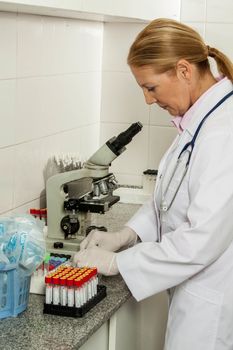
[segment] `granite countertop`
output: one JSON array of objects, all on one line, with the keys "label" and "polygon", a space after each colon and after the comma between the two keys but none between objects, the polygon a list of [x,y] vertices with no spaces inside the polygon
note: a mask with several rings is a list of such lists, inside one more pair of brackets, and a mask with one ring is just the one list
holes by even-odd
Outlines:
[{"label": "granite countertop", "polygon": [[[28,307],[26,311],[22,313],[17,317],[0,320],[0,349],[5,350],[75,350],[80,348],[90,337],[97,330],[110,318],[131,295],[121,276],[120,275],[111,277],[102,277],[100,283],[107,287],[107,297],[105,298],[85,315],[81,318],[77,318],[49,315],[43,313],[44,296],[34,294],[30,294]],[[92,217],[92,223],[98,225],[105,225],[109,231],[115,231],[121,229],[122,227],[140,206],[138,205],[117,203],[110,211],[103,215],[98,215],[94,214]]]},{"label": "granite countertop", "polygon": [[92,309],[81,318],[77,318],[49,315],[43,313],[44,296],[34,294],[30,294],[28,307],[26,311],[22,313],[17,317],[0,320],[0,348],[4,350],[74,350],[79,349],[98,328],[110,318],[131,295],[120,275],[111,277],[102,277],[100,283],[107,287],[107,296]]}]

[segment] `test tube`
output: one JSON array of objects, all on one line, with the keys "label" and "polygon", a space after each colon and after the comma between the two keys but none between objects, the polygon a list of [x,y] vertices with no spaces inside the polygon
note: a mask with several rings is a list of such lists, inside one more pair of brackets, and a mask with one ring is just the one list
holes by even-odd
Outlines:
[{"label": "test tube", "polygon": [[53,295],[52,296],[53,291],[53,287],[51,281],[51,277],[46,276],[45,279],[45,285],[46,283],[45,290],[45,300],[46,304],[50,304],[52,303],[52,299]]},{"label": "test tube", "polygon": [[59,275],[56,275],[52,277],[53,288],[52,291],[53,289],[52,297],[53,301],[52,299],[54,305],[59,305],[60,301],[60,287],[59,283],[60,283],[59,279]]},{"label": "test tube", "polygon": [[93,295],[92,294],[92,277],[93,277],[90,269],[87,274],[87,301],[91,299]]},{"label": "test tube", "polygon": [[62,276],[61,278],[60,276],[60,303],[62,306],[66,306],[67,304],[67,286],[66,284],[67,280],[66,276]]},{"label": "test tube", "polygon": [[67,302],[68,306],[73,307],[74,305],[74,279],[71,277],[70,276],[67,280]]},{"label": "test tube", "polygon": [[96,271],[95,269],[91,269],[91,280],[90,278],[91,283],[91,287],[92,297],[93,297],[97,294],[97,290],[96,277]]},{"label": "test tube", "polygon": [[75,292],[75,307],[79,308],[80,307],[82,306],[82,297],[81,292],[82,294],[82,288],[83,282],[79,276],[78,278],[74,280]]}]

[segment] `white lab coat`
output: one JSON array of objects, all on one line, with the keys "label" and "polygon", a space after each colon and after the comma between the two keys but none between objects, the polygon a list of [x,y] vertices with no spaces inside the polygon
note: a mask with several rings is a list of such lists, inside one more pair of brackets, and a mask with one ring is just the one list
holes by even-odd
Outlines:
[{"label": "white lab coat", "polygon": [[[233,89],[232,83],[226,78],[214,86],[210,95],[201,97],[199,106],[194,112],[190,125],[175,140],[161,161],[154,195],[151,201],[140,208],[127,225],[136,231],[142,242],[131,248],[117,254],[117,262],[119,270],[136,300],[141,300],[161,291],[168,289],[172,292],[171,296],[165,344],[165,350],[233,350],[233,345],[233,97],[228,98],[218,109],[211,114],[204,124],[197,139],[192,155],[188,171],[171,207],[162,220],[162,242],[158,242],[158,229],[160,222],[158,209],[161,201],[161,193],[166,186],[181,150],[186,143],[190,141],[200,121],[209,110],[224,96]],[[176,179],[173,178],[168,191],[168,196],[173,190]]]}]

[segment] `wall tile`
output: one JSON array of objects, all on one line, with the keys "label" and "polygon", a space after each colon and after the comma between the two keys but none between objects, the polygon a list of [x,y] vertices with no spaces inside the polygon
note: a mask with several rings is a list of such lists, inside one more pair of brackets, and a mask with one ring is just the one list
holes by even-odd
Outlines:
[{"label": "wall tile", "polygon": [[137,35],[147,24],[123,23],[105,23],[104,28],[104,34],[103,57],[103,66],[102,64],[103,71],[114,71],[127,72],[130,70],[127,64],[127,58],[128,52],[130,47]]},{"label": "wall tile", "polygon": [[80,129],[80,134],[81,132],[80,139],[80,151],[82,158],[87,159],[91,156],[99,149],[100,145],[100,126],[99,122],[92,125],[85,126]]},{"label": "wall tile", "polygon": [[165,126],[172,126],[172,121],[171,123],[172,117],[166,110],[165,110],[159,107],[158,105],[154,104],[150,106],[150,125]]},{"label": "wall tile", "polygon": [[72,153],[76,155],[82,161],[87,160],[99,147],[99,131],[100,127],[99,123],[92,124],[85,126],[80,127],[76,129],[70,130],[60,134],[54,135],[53,140],[55,137],[59,140],[55,142],[60,144],[59,148],[59,152],[64,153]]},{"label": "wall tile", "polygon": [[16,121],[16,142],[22,142],[36,138],[67,130],[95,122],[99,121],[100,105],[100,94],[101,74],[92,72],[69,75],[57,76],[28,78],[18,80],[17,99],[17,109],[18,117]]},{"label": "wall tile", "polygon": [[18,207],[17,207],[11,211],[6,214],[8,215],[15,214],[19,215],[22,214],[22,215],[26,213],[28,214],[30,213],[30,209],[35,208],[41,208],[44,206],[41,206],[40,201],[41,200],[37,199],[22,205]]},{"label": "wall tile", "polygon": [[80,62],[79,71],[85,72],[94,71],[101,71],[102,69],[103,42],[103,23],[82,21],[79,25],[78,34],[76,39],[76,43],[80,42],[80,49],[77,54],[81,57]]},{"label": "wall tile", "polygon": [[1,129],[0,148],[3,147],[14,144],[15,140],[15,121],[16,113],[15,106],[16,100],[15,102],[16,94],[16,80],[0,80],[0,115]]},{"label": "wall tile", "polygon": [[196,21],[198,22],[205,21],[206,11],[206,0],[182,0],[181,3],[181,18],[180,18],[182,22],[185,21]]},{"label": "wall tile", "polygon": [[45,34],[43,28],[43,17],[24,14],[18,14],[18,24],[17,39],[18,43],[17,54],[17,73],[18,77],[25,76],[34,76],[44,74],[44,70],[46,59],[48,54],[45,49]]},{"label": "wall tile", "polygon": [[61,74],[78,72],[97,71],[101,70],[103,30],[103,24],[95,22],[73,20],[53,17],[26,15],[20,14],[18,21],[18,76],[31,76],[42,75]]},{"label": "wall tile", "polygon": [[166,151],[170,145],[177,134],[177,131],[175,127],[169,127],[151,126],[149,132],[149,145],[148,164],[148,168],[157,169],[160,161],[163,155]]},{"label": "wall tile", "polygon": [[149,117],[149,107],[146,105],[143,94],[141,88],[137,84],[133,76],[129,73],[112,72],[108,73],[104,72],[102,80],[102,91],[101,114],[101,121],[106,122],[116,122],[131,123],[137,121],[141,121],[144,125],[144,123],[148,123]]},{"label": "wall tile", "polygon": [[44,188],[44,183],[43,172],[44,168],[47,158],[47,152],[44,140],[37,140],[31,142],[15,146],[15,158],[17,161],[14,165],[14,201],[13,206],[17,207],[23,204],[34,200],[39,197],[41,193]]},{"label": "wall tile", "polygon": [[19,14],[0,14],[0,30],[5,33],[0,36],[0,47],[7,56],[1,55],[0,78],[13,78],[18,77],[18,79],[0,81],[0,100],[2,108],[0,116],[4,130],[0,143],[0,148],[16,144],[13,149],[7,148],[0,150],[3,167],[0,184],[2,196],[0,203],[0,213],[21,210],[25,210],[40,201],[40,193],[44,195],[46,166],[49,158],[59,153],[76,152],[87,158],[99,148],[99,132],[101,85],[101,74],[103,35],[103,23],[51,17]]},{"label": "wall tile", "polygon": [[15,157],[14,149],[12,148],[6,148],[0,150],[0,161],[1,167],[0,188],[1,197],[0,202],[0,213],[6,212],[12,208],[13,200],[13,183],[14,165],[15,165],[17,161]]},{"label": "wall tile", "polygon": [[226,24],[228,23],[207,23],[206,26],[206,41],[209,45],[217,48],[222,51],[232,59],[233,59],[233,46],[231,45],[233,38],[233,20],[232,18],[232,23]]},{"label": "wall tile", "polygon": [[183,23],[191,27],[199,33],[204,40],[205,37],[205,22],[201,22],[183,21]]},{"label": "wall tile", "polygon": [[8,13],[0,12],[0,46],[1,50],[0,61],[0,79],[12,78],[16,78],[16,60],[17,38],[17,15],[14,13]]},{"label": "wall tile", "polygon": [[[233,4],[232,0],[224,0],[220,1],[216,0],[206,0],[207,2],[207,10],[206,19],[207,23],[210,22],[232,23],[233,23],[233,15],[232,17],[233,11]],[[220,32],[225,34],[224,29],[220,31]]]}]

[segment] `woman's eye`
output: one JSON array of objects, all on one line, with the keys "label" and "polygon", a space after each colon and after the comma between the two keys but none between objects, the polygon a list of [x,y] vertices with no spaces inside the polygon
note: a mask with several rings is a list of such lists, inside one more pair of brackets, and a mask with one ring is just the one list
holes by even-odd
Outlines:
[{"label": "woman's eye", "polygon": [[155,91],[155,87],[149,87],[147,88],[148,92],[154,92]]}]

